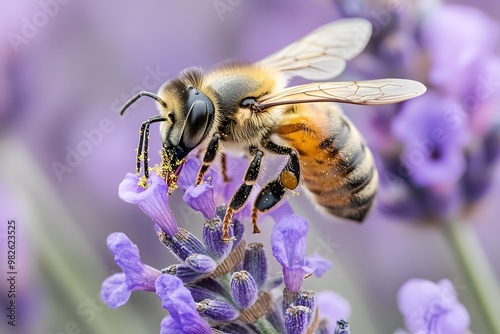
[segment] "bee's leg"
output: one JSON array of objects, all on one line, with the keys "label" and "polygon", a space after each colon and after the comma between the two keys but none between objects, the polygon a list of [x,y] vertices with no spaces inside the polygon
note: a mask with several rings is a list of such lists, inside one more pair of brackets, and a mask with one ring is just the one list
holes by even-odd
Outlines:
[{"label": "bee's leg", "polygon": [[278,178],[274,179],[264,186],[256,198],[252,211],[252,219],[253,233],[258,233],[260,232],[257,225],[258,212],[264,213],[270,210],[281,201],[285,194],[287,189],[293,190],[298,186],[300,178],[300,167],[298,155],[296,151],[288,147],[278,145],[267,139],[262,144],[267,149],[276,154],[289,155],[288,162],[281,172]]},{"label": "bee's leg", "polygon": [[215,159],[219,148],[220,135],[219,133],[215,133],[209,143],[204,156],[203,159],[202,165],[198,173],[195,185],[197,186],[201,184],[202,183],[204,174],[205,174],[209,167]]},{"label": "bee's leg", "polygon": [[227,183],[231,181],[231,179],[227,174],[227,165],[226,156],[223,152],[221,155],[221,163],[223,180],[226,184]]},{"label": "bee's leg", "polygon": [[233,214],[238,211],[242,209],[248,200],[251,193],[253,187],[258,177],[260,170],[263,153],[261,150],[254,149],[255,155],[249,165],[243,180],[244,182],[232,197],[223,220],[222,226],[222,230],[223,234],[222,240],[226,241],[230,241],[229,230],[229,226],[231,222]]},{"label": "bee's leg", "polygon": [[141,167],[141,160],[144,164],[144,177],[149,178],[148,156],[149,146],[149,130],[150,124],[158,122],[166,121],[167,120],[160,115],[152,117],[145,121],[141,124],[140,135],[138,147],[137,152],[136,169],[136,173],[139,174]]}]

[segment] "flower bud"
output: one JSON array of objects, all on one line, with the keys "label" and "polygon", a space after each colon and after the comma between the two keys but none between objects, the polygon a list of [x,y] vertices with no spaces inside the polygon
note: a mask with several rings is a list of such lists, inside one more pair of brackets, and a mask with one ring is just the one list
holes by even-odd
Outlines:
[{"label": "flower bud", "polygon": [[[244,225],[237,219],[233,217],[232,221],[233,233],[234,237],[233,238],[233,242],[232,249],[235,249],[238,244],[243,240],[244,229]],[[227,206],[223,205],[217,207],[216,212],[217,216],[222,220],[223,220],[227,209]]]},{"label": "flower bud", "polygon": [[200,254],[193,254],[189,256],[188,256],[185,261],[192,269],[198,272],[204,273],[208,273],[213,271],[217,266],[216,262],[210,257],[206,255]]},{"label": "flower bud", "polygon": [[225,300],[230,301],[231,297],[225,286],[224,286],[217,280],[210,278],[206,278],[194,283],[189,283],[184,286],[190,291],[193,298],[197,303],[203,300],[208,299]]},{"label": "flower bud", "polygon": [[252,276],[245,270],[233,273],[230,284],[230,292],[233,300],[236,305],[241,309],[245,309],[253,305],[257,299],[258,295],[258,292],[256,283]]},{"label": "flower bud", "polygon": [[169,274],[177,277],[182,280],[183,283],[188,283],[195,282],[202,278],[207,273],[198,272],[192,269],[190,265],[183,263],[184,264],[173,265],[169,266],[161,271],[161,272],[165,274]]},{"label": "flower bud", "polygon": [[202,243],[192,234],[184,229],[180,228],[177,234],[173,238],[164,233],[158,233],[161,242],[176,256],[183,262],[189,255],[196,254],[201,254],[208,255],[206,250]]},{"label": "flower bud", "polygon": [[342,319],[338,321],[337,322],[337,323],[334,334],[350,334],[349,324],[346,320]]},{"label": "flower bud", "polygon": [[297,306],[304,306],[308,308],[312,311],[309,315],[308,321],[311,321],[311,319],[313,312],[315,308],[315,292],[311,290],[300,290],[302,291],[299,291],[295,304],[296,303]]},{"label": "flower bud", "polygon": [[239,311],[235,309],[232,305],[226,302],[218,300],[214,300],[206,299],[196,305],[198,311],[205,317],[213,321],[218,322],[227,322],[231,321],[235,319],[239,316]]},{"label": "flower bud", "polygon": [[309,323],[308,319],[310,315],[311,311],[309,308],[302,306],[291,306],[286,310],[285,315],[285,334],[300,334],[304,333],[307,328]]},{"label": "flower bud", "polygon": [[259,290],[262,288],[267,278],[268,272],[267,264],[267,260],[263,244],[259,242],[255,242],[248,245],[245,250],[245,255],[243,263],[243,269],[247,271],[251,274],[255,281]]},{"label": "flower bud", "polygon": [[[216,259],[224,259],[231,251],[233,247],[233,240],[225,241],[222,240],[222,222],[220,218],[212,219],[206,221],[203,228],[203,239],[209,253]],[[231,225],[229,228],[229,235],[233,237],[233,228]]]}]

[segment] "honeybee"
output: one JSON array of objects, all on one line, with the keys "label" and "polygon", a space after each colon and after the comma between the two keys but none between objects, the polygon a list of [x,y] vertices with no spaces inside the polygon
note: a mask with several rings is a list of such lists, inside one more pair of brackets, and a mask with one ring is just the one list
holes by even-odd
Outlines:
[{"label": "honeybee", "polygon": [[254,232],[258,232],[257,221],[258,214],[271,210],[284,196],[287,190],[293,190],[302,182],[318,204],[331,215],[359,222],[363,220],[373,201],[377,189],[378,176],[373,157],[355,126],[342,113],[337,104],[330,102],[373,105],[395,103],[419,96],[426,91],[425,86],[416,81],[400,79],[387,79],[341,82],[317,82],[286,88],[288,80],[296,76],[311,80],[328,80],[340,74],[344,69],[347,61],[358,55],[365,47],[371,35],[372,25],[365,19],[343,19],[320,27],[301,39],[256,63],[226,62],[205,75],[200,68],[187,68],[178,77],[163,84],[157,94],[142,91],[132,98],[122,107],[121,114],[142,95],[156,99],[160,114],[142,122],[137,159],[137,173],[141,171],[141,160],[144,164],[144,175],[148,177],[148,141],[150,124],[159,122],[165,160],[172,175],[178,174],[185,158],[194,148],[201,148],[205,151],[196,184],[200,184],[207,169],[224,150],[245,150],[251,159],[241,185],[230,201],[223,222],[223,240],[229,240],[228,230],[233,214],[243,208],[249,198],[260,171],[263,154],[288,155],[287,163],[276,178],[264,185],[253,203],[252,220]]}]

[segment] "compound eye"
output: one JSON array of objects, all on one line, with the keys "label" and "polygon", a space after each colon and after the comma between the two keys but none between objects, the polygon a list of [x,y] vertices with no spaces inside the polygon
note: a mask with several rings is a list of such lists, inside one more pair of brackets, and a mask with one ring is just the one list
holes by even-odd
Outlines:
[{"label": "compound eye", "polygon": [[253,97],[247,97],[241,101],[240,106],[244,108],[250,108],[257,103],[255,98]]},{"label": "compound eye", "polygon": [[210,116],[209,109],[205,101],[200,100],[196,100],[192,105],[186,120],[182,141],[185,148],[191,149],[197,146],[204,138],[205,134],[209,121]]}]

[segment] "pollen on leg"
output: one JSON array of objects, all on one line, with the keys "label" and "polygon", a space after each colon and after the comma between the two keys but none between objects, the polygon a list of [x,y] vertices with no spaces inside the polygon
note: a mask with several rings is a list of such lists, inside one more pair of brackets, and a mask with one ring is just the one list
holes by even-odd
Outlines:
[{"label": "pollen on leg", "polygon": [[298,185],[298,180],[295,174],[290,171],[286,170],[285,170],[281,172],[280,177],[280,181],[283,185],[286,188],[291,190],[295,189]]}]

